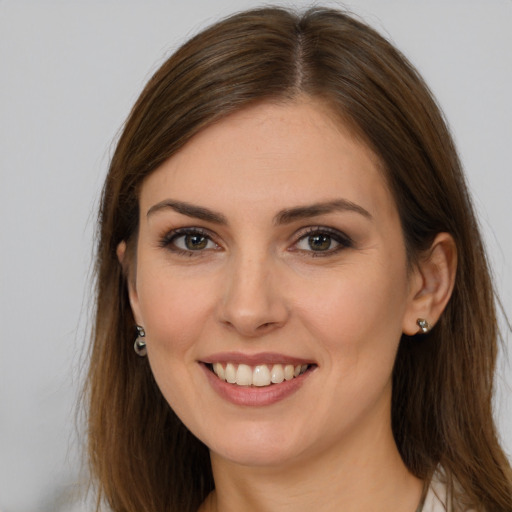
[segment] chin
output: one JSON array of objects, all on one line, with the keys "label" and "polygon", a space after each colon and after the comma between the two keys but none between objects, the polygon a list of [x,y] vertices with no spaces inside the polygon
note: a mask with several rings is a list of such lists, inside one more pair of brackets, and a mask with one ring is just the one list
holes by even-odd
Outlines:
[{"label": "chin", "polygon": [[254,467],[278,467],[283,466],[296,458],[298,454],[292,450],[286,450],[281,446],[277,447],[263,446],[254,444],[253,446],[246,446],[242,447],[238,446],[223,447],[219,447],[219,451],[211,450],[211,453],[234,464],[243,466]]},{"label": "chin", "polygon": [[243,466],[264,467],[281,466],[299,457],[304,451],[304,446],[291,432],[274,428],[265,428],[258,425],[253,425],[242,429],[226,429],[223,433],[223,439],[207,439],[203,441],[209,447],[213,457],[218,457]]}]

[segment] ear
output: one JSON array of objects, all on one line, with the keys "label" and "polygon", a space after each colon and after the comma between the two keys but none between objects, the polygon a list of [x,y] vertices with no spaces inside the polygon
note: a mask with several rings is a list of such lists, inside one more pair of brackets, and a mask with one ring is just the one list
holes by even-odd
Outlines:
[{"label": "ear", "polygon": [[425,319],[431,327],[437,322],[450,298],[454,286],[457,264],[457,252],[455,243],[451,235],[447,233],[439,233],[434,240],[430,248],[416,265],[410,278],[410,296],[402,328],[403,332],[408,335],[413,335],[419,332],[417,319]]},{"label": "ear", "polygon": [[131,309],[135,320],[138,325],[143,325],[140,313],[140,308],[137,291],[136,290],[136,274],[135,269],[132,268],[133,263],[127,253],[127,245],[124,240],[117,245],[116,254],[124,275],[125,275]]}]

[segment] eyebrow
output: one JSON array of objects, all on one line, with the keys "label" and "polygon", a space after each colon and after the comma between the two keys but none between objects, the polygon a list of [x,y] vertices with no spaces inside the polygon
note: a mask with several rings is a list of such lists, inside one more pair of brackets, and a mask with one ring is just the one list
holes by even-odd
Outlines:
[{"label": "eyebrow", "polygon": [[148,211],[146,215],[147,217],[159,211],[167,209],[171,209],[181,214],[191,217],[210,222],[215,224],[224,225],[228,224],[226,217],[222,214],[203,207],[193,205],[189,203],[167,199],[152,206]]},{"label": "eyebrow", "polygon": [[283,210],[274,217],[274,223],[277,225],[287,224],[299,220],[313,217],[334,212],[343,212],[348,211],[357,213],[372,221],[372,215],[364,208],[357,204],[345,199],[332,200],[332,201],[316,203],[308,206],[301,206]]},{"label": "eyebrow", "polygon": [[[313,217],[334,212],[343,212],[348,211],[357,213],[372,221],[372,215],[365,209],[357,204],[345,199],[338,199],[330,201],[315,203],[311,205],[294,207],[282,210],[275,215],[274,220],[274,224],[279,225],[288,224],[295,221]],[[224,215],[204,207],[197,206],[189,203],[170,199],[166,199],[152,206],[148,211],[146,215],[147,217],[159,211],[171,209],[181,214],[220,225],[227,225],[228,221]]]}]

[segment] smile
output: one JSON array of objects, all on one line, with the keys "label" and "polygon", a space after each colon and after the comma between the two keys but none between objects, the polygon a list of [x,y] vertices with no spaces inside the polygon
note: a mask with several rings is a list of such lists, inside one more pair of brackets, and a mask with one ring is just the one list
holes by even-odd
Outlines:
[{"label": "smile", "polygon": [[280,384],[298,377],[306,372],[313,365],[304,364],[300,365],[286,364],[276,364],[270,365],[264,364],[252,365],[232,363],[233,362],[223,363],[217,362],[207,366],[220,380],[238,386],[244,386],[265,387]]}]

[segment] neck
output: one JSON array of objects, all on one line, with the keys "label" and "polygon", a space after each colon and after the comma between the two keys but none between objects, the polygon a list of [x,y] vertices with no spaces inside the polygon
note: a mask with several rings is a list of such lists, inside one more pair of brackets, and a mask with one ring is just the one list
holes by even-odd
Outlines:
[{"label": "neck", "polygon": [[241,466],[212,453],[211,457],[216,489],[208,498],[201,508],[201,512],[233,512],[241,510],[248,512],[298,512],[316,510],[324,512],[338,511],[351,512],[383,512],[391,510],[398,512],[415,512],[422,494],[422,483],[407,470],[399,454],[390,429],[386,428],[368,437],[359,432],[349,442],[312,455],[304,454],[293,461],[270,467]]}]

